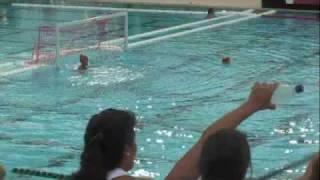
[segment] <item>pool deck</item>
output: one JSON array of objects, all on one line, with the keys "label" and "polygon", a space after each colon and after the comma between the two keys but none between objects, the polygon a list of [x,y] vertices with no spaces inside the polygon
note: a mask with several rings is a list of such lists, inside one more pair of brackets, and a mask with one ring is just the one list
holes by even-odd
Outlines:
[{"label": "pool deck", "polygon": [[206,7],[210,7],[210,6],[214,7],[218,7],[239,8],[261,8],[262,6],[262,1],[260,0],[81,0],[79,1],[86,2],[90,2],[119,3],[141,4],[165,5],[176,5]]}]

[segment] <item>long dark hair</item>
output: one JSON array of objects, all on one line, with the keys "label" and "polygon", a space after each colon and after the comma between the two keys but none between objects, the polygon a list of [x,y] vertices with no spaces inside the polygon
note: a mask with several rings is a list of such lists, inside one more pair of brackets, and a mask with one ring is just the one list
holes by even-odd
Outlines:
[{"label": "long dark hair", "polygon": [[123,157],[124,152],[127,145],[132,145],[135,141],[135,136],[134,127],[136,123],[136,119],[134,114],[132,112],[112,109],[106,109],[98,114],[94,115],[90,120],[87,126],[84,138],[84,149],[81,156],[80,170],[72,176],[74,180],[105,180],[107,173],[113,169],[118,167]]},{"label": "long dark hair", "polygon": [[247,140],[245,135],[240,132],[236,130],[228,129],[230,130],[224,129],[226,130],[221,130],[214,134],[209,137],[205,143],[203,147],[202,152],[200,159],[200,172],[203,180],[244,180],[246,175],[247,170],[251,163],[250,148]]}]

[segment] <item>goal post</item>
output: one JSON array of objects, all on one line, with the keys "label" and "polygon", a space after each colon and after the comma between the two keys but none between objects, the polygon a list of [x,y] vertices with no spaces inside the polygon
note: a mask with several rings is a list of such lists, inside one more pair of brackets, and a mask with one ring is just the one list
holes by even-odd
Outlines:
[{"label": "goal post", "polygon": [[128,17],[127,12],[119,12],[86,19],[69,22],[59,23],[53,26],[40,26],[38,30],[38,34],[33,53],[31,63],[54,63],[60,57],[75,54],[79,54],[84,51],[92,50],[107,51],[125,51],[128,46]]}]

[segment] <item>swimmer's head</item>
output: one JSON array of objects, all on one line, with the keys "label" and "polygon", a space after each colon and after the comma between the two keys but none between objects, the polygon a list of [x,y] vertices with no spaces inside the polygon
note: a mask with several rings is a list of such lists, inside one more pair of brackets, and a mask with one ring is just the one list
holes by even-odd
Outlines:
[{"label": "swimmer's head", "polygon": [[85,55],[81,54],[80,57],[80,61],[81,65],[86,66],[88,65],[88,57]]},{"label": "swimmer's head", "polygon": [[230,57],[225,57],[222,59],[222,63],[225,64],[230,64],[231,62],[231,61]]},{"label": "swimmer's head", "polygon": [[211,15],[215,13],[215,12],[214,8],[209,8],[208,11],[208,16],[210,14]]}]

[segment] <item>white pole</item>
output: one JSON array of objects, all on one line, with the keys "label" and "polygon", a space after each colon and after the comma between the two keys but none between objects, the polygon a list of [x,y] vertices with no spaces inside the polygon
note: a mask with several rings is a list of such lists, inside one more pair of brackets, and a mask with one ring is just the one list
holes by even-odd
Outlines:
[{"label": "white pole", "polygon": [[0,72],[0,77],[3,77],[11,75],[20,73],[28,71],[42,67],[39,65],[33,65],[35,66],[24,67],[20,68],[5,72]]},{"label": "white pole", "polygon": [[216,24],[211,25],[193,29],[185,31],[167,35],[150,39],[129,44],[129,48],[134,48],[142,46],[169,39],[186,35],[197,32],[205,31],[206,30],[211,29],[222,26],[236,23],[251,19],[259,17],[263,15],[266,15],[275,13],[275,11],[268,11],[268,12],[257,14],[250,15],[246,17],[240,18],[234,20],[226,21],[228,22],[223,22]]},{"label": "white pole", "polygon": [[128,13],[126,13],[125,17],[124,34],[125,38],[124,36],[125,42],[124,40],[125,45],[124,49],[127,50],[128,48]]},{"label": "white pole", "polygon": [[3,69],[4,67],[8,67],[13,65],[15,64],[11,62],[7,62],[7,63],[0,64],[0,68]]},{"label": "white pole", "polygon": [[194,11],[174,10],[164,10],[150,9],[146,9],[126,8],[118,8],[104,7],[100,7],[80,6],[75,6],[67,5],[69,6],[61,5],[55,5],[39,4],[35,4],[17,3],[12,3],[13,8],[14,7],[33,8],[48,8],[65,9],[84,10],[94,10],[113,11],[121,11],[134,12],[153,13],[158,13],[177,14],[197,14],[202,15],[207,14],[207,12],[201,11]]},{"label": "white pole", "polygon": [[163,33],[181,29],[194,26],[219,20],[231,17],[237,15],[235,14],[231,14],[229,15],[216,18],[209,19],[197,21],[198,22],[189,23],[181,25],[161,29],[149,32],[136,35],[131,36],[130,35],[129,40],[133,40],[141,38],[148,36],[156,35],[157,34],[161,34]]},{"label": "white pole", "polygon": [[127,12],[116,12],[118,13],[114,13],[109,15],[104,15],[91,18],[87,19],[71,21],[72,22],[66,22],[58,23],[57,26],[60,27],[66,27],[89,22],[96,21],[104,19],[108,19],[124,16],[128,15],[127,14]]},{"label": "white pole", "polygon": [[250,9],[245,11],[234,13],[229,13],[229,15],[227,15],[215,18],[202,20],[195,22],[184,24],[167,28],[165,28],[149,32],[131,36],[130,35],[129,40],[133,40],[141,38],[158,34],[160,34],[171,31],[176,30],[177,30],[181,29],[198,25],[215,21],[219,20],[224,19],[238,15],[247,15],[249,14],[254,10]]},{"label": "white pole", "polygon": [[58,65],[57,62],[58,59],[60,55],[60,27],[58,26],[56,26],[56,55],[55,64]]}]

